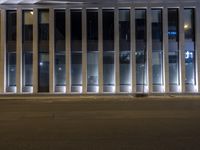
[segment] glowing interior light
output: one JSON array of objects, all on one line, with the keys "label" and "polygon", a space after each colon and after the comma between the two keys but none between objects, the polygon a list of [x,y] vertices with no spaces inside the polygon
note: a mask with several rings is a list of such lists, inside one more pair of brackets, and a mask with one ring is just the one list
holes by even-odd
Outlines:
[{"label": "glowing interior light", "polygon": [[98,93],[99,91],[99,86],[96,86],[96,91],[94,92]]},{"label": "glowing interior light", "polygon": [[184,27],[184,29],[187,29],[189,27],[188,24],[185,24]]},{"label": "glowing interior light", "polygon": [[66,88],[67,87],[63,86],[62,85],[61,92],[65,93],[66,92]]},{"label": "glowing interior light", "polygon": [[33,11],[30,11],[30,14],[33,15]]},{"label": "glowing interior light", "polygon": [[112,88],[112,91],[114,94],[115,90],[115,86],[110,87]]},{"label": "glowing interior light", "polygon": [[43,66],[43,62],[38,63],[41,65],[39,66]]},{"label": "glowing interior light", "polygon": [[128,88],[128,92],[131,93],[132,91],[132,89],[130,85]]},{"label": "glowing interior light", "polygon": [[82,87],[83,86],[79,87],[79,93],[82,93]]},{"label": "glowing interior light", "polygon": [[182,91],[181,90],[181,86],[180,84],[177,88],[178,92]]},{"label": "glowing interior light", "polygon": [[189,51],[186,51],[185,54],[185,59],[193,58],[193,53]]}]

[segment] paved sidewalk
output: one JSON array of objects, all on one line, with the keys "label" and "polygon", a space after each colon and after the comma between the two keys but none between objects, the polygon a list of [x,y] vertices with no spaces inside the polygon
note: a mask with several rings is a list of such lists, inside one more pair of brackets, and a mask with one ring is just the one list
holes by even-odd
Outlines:
[{"label": "paved sidewalk", "polygon": [[0,100],[0,150],[200,150],[200,99],[197,97],[185,97],[163,98],[155,97],[133,98],[120,96],[118,97],[89,97],[78,97],[46,99],[40,99],[40,100],[32,98],[24,100],[20,99],[10,100]]}]

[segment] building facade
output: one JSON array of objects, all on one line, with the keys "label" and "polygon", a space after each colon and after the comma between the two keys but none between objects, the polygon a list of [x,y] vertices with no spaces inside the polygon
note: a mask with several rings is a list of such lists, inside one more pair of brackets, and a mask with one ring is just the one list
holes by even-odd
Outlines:
[{"label": "building facade", "polygon": [[79,93],[88,94],[93,93],[97,94],[110,93],[200,93],[200,1],[191,1],[187,0],[179,1],[160,1],[156,0],[142,1],[111,1],[113,2],[98,1],[95,3],[92,1],[51,1],[8,1],[1,2],[0,9],[0,73],[0,94],[15,93],[21,94],[26,93],[64,93],[68,94]]}]

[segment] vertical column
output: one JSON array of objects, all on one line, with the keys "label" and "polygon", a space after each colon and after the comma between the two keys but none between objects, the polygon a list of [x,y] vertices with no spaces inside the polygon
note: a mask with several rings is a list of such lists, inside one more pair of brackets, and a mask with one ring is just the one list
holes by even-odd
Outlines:
[{"label": "vertical column", "polygon": [[38,91],[38,12],[37,8],[34,8],[33,11],[34,14],[33,19],[33,93],[37,93]]},{"label": "vertical column", "polygon": [[147,27],[147,76],[148,92],[151,93],[152,93],[152,34],[151,19],[151,9],[149,6],[147,9],[147,25],[146,23]]},{"label": "vertical column", "polygon": [[163,67],[163,71],[164,87],[164,91],[165,93],[169,93],[169,62],[168,57],[169,59],[168,52],[168,16],[167,7],[164,7],[163,10],[163,19],[162,17],[163,21],[163,64],[164,62]]},{"label": "vertical column", "polygon": [[98,60],[98,66],[99,72],[98,70],[99,82],[99,93],[103,93],[103,31],[102,16],[102,8],[99,8],[98,13],[98,47],[99,51]]},{"label": "vertical column", "polygon": [[118,93],[120,92],[120,74],[119,59],[119,11],[117,6],[114,11],[114,64],[115,68],[114,66],[115,70],[114,68],[115,72],[114,71],[115,76],[114,74],[115,80],[115,92]]},{"label": "vertical column", "polygon": [[70,33],[70,9],[68,8],[66,8],[66,92],[69,93],[71,92],[71,50],[70,52],[71,48],[70,43],[71,40],[70,36],[71,38]]},{"label": "vertical column", "polygon": [[183,92],[184,94],[185,90],[185,56],[184,41],[184,11],[183,13],[184,9],[182,6],[181,6],[179,10],[179,64],[180,68],[179,66],[180,70],[179,69],[180,73],[179,71],[180,75],[180,92]]},{"label": "vertical column", "polygon": [[194,56],[196,56],[195,60],[196,60],[195,64],[196,68],[196,92],[200,92],[200,51],[199,53],[200,47],[200,27],[199,29],[200,23],[200,7],[199,3],[196,7],[195,12],[195,51],[196,55]]},{"label": "vertical column", "polygon": [[135,16],[134,7],[131,7],[130,15],[131,19],[130,17],[131,25],[130,24],[131,32],[131,36],[130,34],[131,38],[130,37],[131,41],[131,50],[130,54],[131,52],[130,57],[131,57],[130,60],[130,65],[131,69],[130,67],[131,73],[131,82],[132,88],[131,86],[132,92],[132,93],[136,93],[136,59],[135,54],[136,48],[135,44],[136,46],[135,37]]},{"label": "vertical column", "polygon": [[16,55],[16,83],[17,93],[21,93],[22,91],[22,11],[19,7],[17,10],[17,36],[16,34],[17,38],[17,42],[16,46],[17,44]]},{"label": "vertical column", "polygon": [[82,88],[83,90],[82,91],[83,93],[87,93],[87,34],[86,19],[86,10],[84,7],[82,10],[82,85],[83,83]]},{"label": "vertical column", "polygon": [[1,47],[0,56],[0,93],[5,93],[6,91],[6,10],[3,10],[2,8],[1,13],[1,30],[0,28],[1,32],[0,36],[1,40],[1,45],[0,49]]},{"label": "vertical column", "polygon": [[54,25],[54,10],[55,9],[51,8],[49,10],[49,32],[50,30],[49,35],[49,61],[50,65],[49,68],[50,66],[49,71],[49,89],[50,93],[54,93],[55,89],[55,80],[54,75],[55,77],[54,70],[54,59],[55,61],[54,57],[55,49],[54,42],[55,44],[54,40],[55,42],[54,37],[55,37],[54,34],[55,36]]}]

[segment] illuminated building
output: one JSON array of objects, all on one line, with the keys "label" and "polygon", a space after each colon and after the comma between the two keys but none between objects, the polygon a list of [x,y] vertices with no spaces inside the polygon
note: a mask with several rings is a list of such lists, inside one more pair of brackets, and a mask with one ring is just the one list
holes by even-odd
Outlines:
[{"label": "illuminated building", "polygon": [[44,0],[39,1],[23,0],[6,0],[0,2],[1,31],[0,76],[0,93],[65,93],[69,94],[74,93],[190,93],[188,92],[196,93],[200,92],[200,27],[200,2],[187,0],[180,1],[176,0],[166,2],[157,0],[115,1],[107,2],[103,0],[95,2],[91,1],[74,1]]}]

